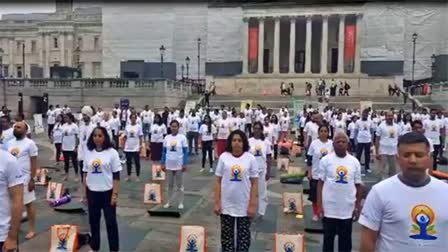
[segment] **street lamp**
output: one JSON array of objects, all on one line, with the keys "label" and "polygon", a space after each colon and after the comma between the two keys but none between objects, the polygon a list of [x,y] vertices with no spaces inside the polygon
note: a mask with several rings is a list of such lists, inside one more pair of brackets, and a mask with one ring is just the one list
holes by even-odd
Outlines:
[{"label": "street lamp", "polygon": [[415,57],[416,46],[416,42],[418,35],[418,34],[414,32],[412,35],[413,48],[413,52],[412,69],[412,85],[414,85],[415,67],[415,62],[416,64]]},{"label": "street lamp", "polygon": [[190,78],[189,77],[189,69],[190,59],[188,55],[185,60],[186,64],[186,79]]},{"label": "street lamp", "polygon": [[164,56],[166,49],[163,44],[159,49],[161,58],[161,77],[164,78],[163,64],[164,62]]},{"label": "street lamp", "polygon": [[0,78],[3,78],[3,61],[2,63],[3,57],[2,59],[3,55],[4,52],[2,48],[0,48]]},{"label": "street lamp", "polygon": [[25,41],[23,41],[22,48],[22,78],[25,79]]},{"label": "street lamp", "polygon": [[181,79],[184,80],[184,71],[185,67],[182,63],[181,68]]},{"label": "street lamp", "polygon": [[436,56],[437,55],[433,54],[431,56],[431,67],[432,73],[431,77],[432,81],[434,81],[435,73],[436,64],[435,66],[436,60]]},{"label": "street lamp", "polygon": [[198,51],[198,83],[200,79],[200,51],[201,39],[199,38],[197,39]]}]

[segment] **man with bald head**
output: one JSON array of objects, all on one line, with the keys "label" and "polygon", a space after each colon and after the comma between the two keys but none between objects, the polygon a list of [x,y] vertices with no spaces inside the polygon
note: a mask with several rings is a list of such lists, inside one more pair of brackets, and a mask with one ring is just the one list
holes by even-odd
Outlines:
[{"label": "man with bald head", "polygon": [[343,132],[337,132],[333,140],[333,144],[334,152],[322,158],[319,165],[319,177],[317,197],[318,205],[322,212],[323,231],[324,235],[323,247],[323,251],[329,252],[334,251],[334,239],[337,234],[338,237],[338,251],[349,252],[352,248],[352,222],[357,220],[359,216],[361,207],[360,206],[362,193],[361,188],[361,167],[359,161],[348,152],[349,140],[348,136]]},{"label": "man with bald head", "polygon": [[387,111],[384,122],[379,125],[376,132],[376,136],[377,136],[375,145],[376,153],[376,158],[379,162],[377,166],[378,172],[380,176],[384,179],[393,176],[397,173],[396,166],[396,161],[395,157],[397,153],[398,137],[400,136],[401,128],[398,124],[394,123],[394,115],[392,111]]},{"label": "man with bald head", "polygon": [[36,216],[35,209],[32,203],[36,198],[34,189],[35,187],[34,182],[34,178],[36,175],[38,150],[36,144],[32,140],[27,137],[28,126],[23,120],[15,123],[13,132],[15,139],[13,139],[6,144],[8,152],[14,156],[17,160],[18,166],[21,170],[23,177],[24,192],[23,195],[23,202],[26,207],[28,219],[28,231],[25,237],[27,239],[33,238],[35,234],[34,232],[35,216]]}]

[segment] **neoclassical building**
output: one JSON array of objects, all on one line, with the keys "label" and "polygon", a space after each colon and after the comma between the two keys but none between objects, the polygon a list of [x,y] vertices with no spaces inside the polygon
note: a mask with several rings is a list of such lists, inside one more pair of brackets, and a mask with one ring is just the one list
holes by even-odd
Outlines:
[{"label": "neoclassical building", "polygon": [[52,13],[12,14],[3,15],[0,21],[0,70],[3,76],[18,78],[26,77],[33,78],[49,78],[51,67],[56,66],[77,68],[81,70],[83,77],[102,77],[102,25],[101,8],[81,8],[73,9],[72,1],[56,1],[56,11]]}]

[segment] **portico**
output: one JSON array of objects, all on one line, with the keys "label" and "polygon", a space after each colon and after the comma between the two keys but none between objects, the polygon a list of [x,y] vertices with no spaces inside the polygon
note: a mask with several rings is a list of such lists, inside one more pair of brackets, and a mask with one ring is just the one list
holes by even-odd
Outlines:
[{"label": "portico", "polygon": [[283,15],[276,13],[270,16],[250,13],[245,15],[243,19],[243,75],[249,76],[270,75],[290,76],[294,75],[308,75],[328,77],[343,75],[360,75],[360,46],[361,42],[360,35],[360,26],[362,15],[356,12],[327,12],[325,13],[300,13]]}]

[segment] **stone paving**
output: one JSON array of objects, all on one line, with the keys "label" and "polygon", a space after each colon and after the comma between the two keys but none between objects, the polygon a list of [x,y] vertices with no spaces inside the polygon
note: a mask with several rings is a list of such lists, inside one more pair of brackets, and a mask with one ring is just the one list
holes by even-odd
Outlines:
[{"label": "stone paving", "polygon": [[[178,239],[180,225],[201,225],[206,227],[207,235],[208,251],[219,251],[220,234],[219,229],[219,219],[212,213],[212,186],[214,177],[206,171],[200,174],[200,156],[192,156],[188,171],[184,177],[185,187],[185,208],[180,218],[158,217],[152,217],[148,215],[147,210],[154,208],[143,204],[143,185],[151,180],[150,162],[142,161],[142,169],[141,182],[120,182],[119,198],[117,211],[120,236],[120,247],[122,252],[138,251],[143,252],[173,252],[179,250]],[[266,251],[273,251],[275,233],[304,233],[304,219],[298,219],[293,215],[285,215],[282,211],[281,193],[286,192],[297,192],[302,190],[301,186],[280,184],[278,175],[269,182],[269,205],[265,218],[252,223],[252,240],[251,251],[255,252]],[[45,188],[40,186],[37,190],[37,198],[36,205],[38,210],[36,228],[37,236],[28,242],[23,239],[27,223],[23,223],[21,230],[21,252],[39,252],[48,251],[50,238],[49,227],[54,224],[78,224],[81,232],[88,232],[89,230],[87,214],[72,214],[57,212],[50,208],[45,200]],[[39,162],[40,166],[53,164],[55,162],[50,160],[53,155],[53,149],[46,139],[40,137],[35,139],[39,146]],[[305,233],[306,252],[321,251],[322,235]],[[71,178],[63,184],[75,197],[72,202],[78,205],[80,184],[72,181],[74,177],[72,169]],[[353,233],[353,246],[355,252],[359,249],[360,226],[356,222]],[[103,219],[101,235],[102,239],[101,251],[108,251],[107,235]],[[63,172],[62,166],[60,171],[53,170],[49,173],[53,181],[62,182]],[[297,158],[294,166],[304,166],[303,158]],[[84,252],[89,251],[89,247],[85,246],[79,251]]]}]

